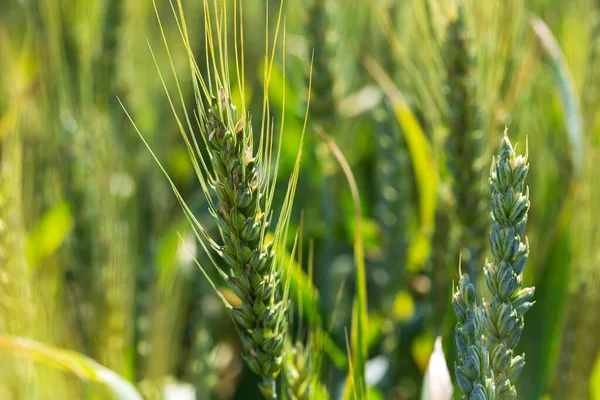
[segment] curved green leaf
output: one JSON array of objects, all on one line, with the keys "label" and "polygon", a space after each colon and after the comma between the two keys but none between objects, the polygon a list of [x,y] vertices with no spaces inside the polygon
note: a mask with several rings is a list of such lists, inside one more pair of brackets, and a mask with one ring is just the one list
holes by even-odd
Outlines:
[{"label": "curved green leaf", "polygon": [[553,69],[560,93],[561,104],[566,121],[567,133],[571,148],[571,154],[574,171],[575,176],[580,176],[583,171],[583,141],[584,137],[583,126],[583,119],[579,99],[577,95],[573,78],[561,49],[550,29],[544,21],[536,15],[531,13],[529,17],[529,23],[540,44],[541,48]]}]

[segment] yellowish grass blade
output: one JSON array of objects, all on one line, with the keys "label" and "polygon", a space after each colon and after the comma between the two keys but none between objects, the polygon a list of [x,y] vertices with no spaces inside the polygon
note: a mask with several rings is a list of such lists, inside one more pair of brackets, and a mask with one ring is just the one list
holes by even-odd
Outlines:
[{"label": "yellowish grass blade", "polygon": [[132,384],[111,370],[101,365],[95,361],[79,353],[72,351],[51,346],[29,339],[18,337],[4,336],[0,336],[0,350],[9,352],[20,355],[61,370],[70,372],[76,375],[82,379],[98,383],[106,387],[117,399],[124,400],[142,400],[142,397]]}]

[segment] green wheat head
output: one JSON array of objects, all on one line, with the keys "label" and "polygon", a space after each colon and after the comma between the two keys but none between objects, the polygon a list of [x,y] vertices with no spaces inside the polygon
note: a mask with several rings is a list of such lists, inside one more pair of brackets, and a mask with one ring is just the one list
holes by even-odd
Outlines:
[{"label": "green wheat head", "polygon": [[[210,72],[204,77],[191,50],[181,1],[177,1],[178,12],[173,8],[187,53],[193,80],[196,104],[193,118],[186,110],[178,80],[177,92],[182,104],[183,116],[177,110],[167,87],[165,87],[210,212],[218,226],[218,235],[209,233],[195,217],[173,184],[173,189],[200,243],[221,277],[241,301],[234,305],[221,296],[225,306],[229,309],[243,348],[242,356],[251,370],[263,378],[260,388],[266,399],[277,398],[275,381],[281,369],[288,319],[288,283],[281,279],[286,275],[281,261],[278,256],[286,238],[289,219],[298,176],[301,151],[300,147],[284,200],[279,204],[274,204],[275,190],[281,144],[283,140],[283,114],[279,131],[276,135],[267,95],[263,102],[259,139],[256,144],[251,117],[242,103],[239,111],[232,101],[232,83],[229,75],[228,10],[227,1],[220,1],[212,7],[205,1],[205,14],[206,70]],[[244,99],[244,67],[242,1],[233,4],[234,53],[237,89]],[[264,93],[268,93],[268,88],[275,56],[275,49],[281,24],[281,5],[275,31],[275,38],[271,47],[267,36],[267,48],[265,56]],[[219,292],[216,286],[205,273],[215,291]],[[165,47],[169,53],[168,43],[163,35]],[[282,50],[285,55],[285,37]],[[280,215],[275,218],[276,209]]]},{"label": "green wheat head", "polygon": [[456,329],[456,341],[460,359],[455,368],[457,380],[464,398],[491,399],[516,399],[517,393],[514,385],[524,366],[524,355],[512,356],[524,328],[524,315],[533,304],[534,288],[522,287],[522,274],[529,252],[529,244],[522,242],[529,208],[529,196],[524,184],[528,169],[527,156],[517,155],[506,134],[502,140],[499,155],[493,161],[490,174],[491,201],[492,205],[490,242],[493,258],[484,268],[487,286],[491,294],[491,300],[478,307],[475,301],[475,289],[467,274],[461,277],[458,289],[453,298],[454,309],[458,318]]},{"label": "green wheat head", "polygon": [[[261,199],[268,199],[270,187],[265,176],[259,176],[260,154],[253,153],[251,126],[243,115],[238,119],[234,107],[222,89],[220,99],[214,99],[212,106],[202,118],[208,138],[209,152],[213,175],[207,175],[207,181],[216,194],[218,203],[211,206],[211,211],[218,222],[221,241],[212,241],[211,246],[221,257],[229,286],[241,300],[241,307],[232,307],[232,315],[244,349],[243,357],[251,370],[268,379],[261,387],[266,396],[273,397],[268,381],[279,373],[282,351],[287,324],[287,300],[281,280],[281,271],[277,268],[273,243],[266,240],[269,204],[262,204]],[[230,114],[227,120],[224,114]]]},{"label": "green wheat head", "polygon": [[491,301],[484,304],[488,348],[491,356],[491,366],[496,376],[497,399],[516,399],[516,390],[513,384],[519,376],[524,366],[524,355],[513,356],[513,352],[520,339],[524,326],[524,315],[533,304],[534,288],[522,287],[522,273],[529,254],[529,247],[526,241],[522,242],[529,209],[529,193],[523,184],[529,168],[526,156],[517,156],[507,136],[504,136],[498,158],[494,160],[490,174],[490,184],[492,196],[491,230],[490,241],[494,261],[486,264],[485,270],[486,282],[491,294]]}]

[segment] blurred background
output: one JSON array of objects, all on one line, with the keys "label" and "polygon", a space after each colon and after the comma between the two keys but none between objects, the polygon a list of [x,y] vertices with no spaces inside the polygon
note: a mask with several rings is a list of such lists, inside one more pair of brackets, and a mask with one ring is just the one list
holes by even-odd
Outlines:
[{"label": "blurred background", "polygon": [[[339,146],[354,172],[360,192],[367,276],[369,361],[367,369],[370,399],[417,399],[435,337],[441,334],[450,371],[456,354],[453,337],[455,319],[450,300],[462,254],[462,269],[478,277],[477,288],[485,288],[482,269],[489,252],[489,168],[505,128],[521,154],[528,150],[531,209],[527,231],[531,254],[523,281],[536,289],[536,305],[529,311],[520,347],[528,360],[517,389],[521,399],[600,399],[600,190],[597,161],[600,145],[600,1],[596,0],[464,0],[464,20],[457,17],[457,2],[437,0],[285,0],[286,57],[283,65],[280,42],[269,93],[263,93],[265,29],[273,34],[280,2],[243,1],[246,97],[234,92],[234,104],[246,103],[258,128],[263,96],[268,96],[275,115],[286,112],[279,177],[284,182],[293,169],[307,102],[308,78],[313,51],[312,100],[291,233],[303,223],[303,259],[313,258],[313,273],[306,270],[292,284],[292,300],[309,292],[310,307],[296,305],[290,333],[303,337],[301,320],[311,313],[322,319],[326,334],[320,378],[334,399],[339,397],[347,372],[346,341],[355,287],[353,202],[344,174],[314,130],[325,130]],[[26,338],[86,355],[133,383],[146,399],[161,399],[168,390],[193,388],[197,399],[258,399],[257,380],[239,358],[241,347],[226,310],[194,262],[191,251],[230,296],[195,240],[170,186],[120,106],[118,96],[198,219],[215,229],[160,78],[173,94],[177,87],[151,0],[0,0],[0,335]],[[101,384],[84,381],[41,360],[30,361],[17,356],[0,340],[0,399],[112,398]],[[175,71],[190,111],[194,100],[186,52],[169,1],[155,0]],[[184,6],[194,54],[205,54],[203,1],[184,0]],[[477,108],[476,128],[456,116],[469,107]],[[478,146],[465,146],[462,128],[476,131]],[[420,130],[405,123],[404,111],[416,117]],[[460,187],[482,184],[464,197]],[[472,170],[471,181],[465,181],[460,168]],[[463,67],[470,72],[456,82]]]}]

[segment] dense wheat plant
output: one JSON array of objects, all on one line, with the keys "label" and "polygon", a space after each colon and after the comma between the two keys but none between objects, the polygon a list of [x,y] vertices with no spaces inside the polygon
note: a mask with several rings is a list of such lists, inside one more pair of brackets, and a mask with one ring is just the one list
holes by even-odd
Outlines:
[{"label": "dense wheat plant", "polygon": [[522,243],[529,207],[529,195],[523,184],[528,170],[527,156],[517,155],[505,133],[498,157],[493,161],[490,174],[490,183],[492,204],[490,241],[493,258],[484,268],[487,286],[491,295],[491,300],[478,307],[475,301],[475,288],[466,274],[461,277],[458,289],[453,298],[454,307],[458,318],[456,329],[456,341],[459,353],[459,362],[456,367],[456,377],[460,388],[466,398],[487,399],[515,399],[517,394],[514,384],[524,367],[524,355],[513,356],[514,350],[520,339],[524,326],[523,316],[532,305],[534,289],[522,286],[523,271],[529,250],[527,242]]},{"label": "dense wheat plant", "polygon": [[[238,299],[232,302],[222,297],[225,306],[229,309],[243,348],[242,357],[251,370],[262,377],[259,388],[266,399],[277,398],[276,380],[280,372],[287,329],[288,291],[282,262],[277,257],[286,238],[291,208],[296,186],[301,151],[299,150],[283,204],[273,204],[279,156],[274,140],[284,141],[282,116],[279,137],[275,137],[275,129],[267,97],[264,102],[259,142],[256,146],[251,118],[242,102],[240,111],[233,105],[227,37],[229,17],[226,0],[216,3],[214,9],[205,2],[206,68],[208,72],[204,77],[191,51],[182,4],[178,1],[178,13],[174,12],[180,26],[193,77],[196,105],[194,114],[200,139],[198,139],[187,112],[183,111],[189,131],[179,124],[211,215],[219,226],[217,237],[203,227],[174,187],[175,192],[199,240],[221,276]],[[242,1],[233,3],[234,25],[240,15],[240,23],[234,27],[235,64],[237,75],[237,88],[244,99],[244,55],[241,17]],[[268,31],[265,64],[264,89],[268,92],[281,18],[281,7],[271,51],[269,46]],[[274,220],[275,212],[279,212],[279,218]],[[174,107],[174,112],[179,123],[179,116]]]}]

